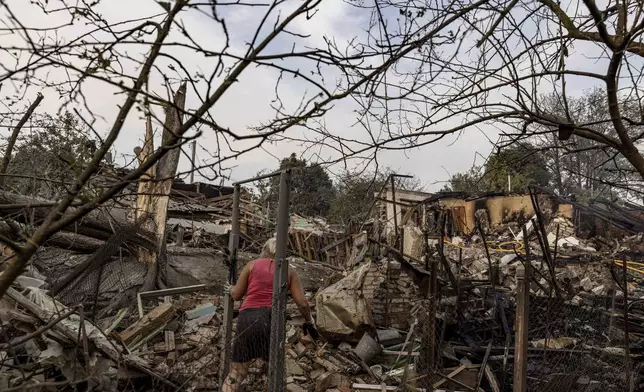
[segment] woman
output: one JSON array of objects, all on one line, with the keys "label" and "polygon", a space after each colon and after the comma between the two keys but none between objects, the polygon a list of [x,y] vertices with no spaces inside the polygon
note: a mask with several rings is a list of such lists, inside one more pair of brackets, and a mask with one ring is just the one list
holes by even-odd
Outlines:
[{"label": "woman", "polygon": [[[236,392],[247,373],[251,362],[260,357],[268,362],[269,355],[270,333],[270,325],[273,291],[273,278],[275,270],[275,253],[276,241],[273,237],[265,243],[259,259],[249,262],[242,271],[237,282],[230,290],[231,296],[235,302],[244,298],[237,320],[236,335],[233,346],[231,369],[223,385],[222,392]],[[298,275],[289,267],[287,285],[294,300],[300,312],[306,321],[303,328],[314,336],[317,334],[314,321]]]}]

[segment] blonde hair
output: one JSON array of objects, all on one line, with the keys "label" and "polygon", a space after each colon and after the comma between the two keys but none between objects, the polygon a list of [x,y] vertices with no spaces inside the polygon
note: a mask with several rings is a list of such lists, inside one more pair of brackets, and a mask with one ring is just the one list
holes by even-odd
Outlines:
[{"label": "blonde hair", "polygon": [[261,258],[268,258],[273,259],[275,258],[276,246],[276,239],[274,238],[270,238],[272,239],[267,240],[264,245],[262,249],[262,251],[260,255]]}]

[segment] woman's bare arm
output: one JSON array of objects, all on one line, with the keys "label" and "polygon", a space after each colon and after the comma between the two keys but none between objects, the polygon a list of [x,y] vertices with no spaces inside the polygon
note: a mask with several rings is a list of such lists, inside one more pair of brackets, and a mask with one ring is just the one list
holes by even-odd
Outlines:
[{"label": "woman's bare arm", "polygon": [[238,279],[236,284],[232,287],[231,291],[231,295],[234,301],[238,301],[242,299],[245,295],[248,283],[248,277],[250,273],[252,268],[253,262],[249,262],[243,269]]},{"label": "woman's bare arm", "polygon": [[305,296],[305,294],[299,277],[295,271],[289,269],[289,282],[290,292],[300,312],[308,323],[311,319],[311,313],[308,301]]}]

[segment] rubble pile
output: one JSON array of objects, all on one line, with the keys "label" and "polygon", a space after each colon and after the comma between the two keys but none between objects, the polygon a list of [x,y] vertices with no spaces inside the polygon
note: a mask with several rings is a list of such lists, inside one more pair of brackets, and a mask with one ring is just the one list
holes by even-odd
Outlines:
[{"label": "rubble pile", "polygon": [[321,291],[316,298],[318,329],[330,339],[338,339],[357,342],[361,337],[363,332],[373,327],[386,326],[401,329],[408,329],[410,320],[409,316],[412,305],[410,299],[416,297],[417,290],[409,276],[402,272],[402,267],[399,262],[389,259],[367,260],[361,264],[350,274],[341,280]]},{"label": "rubble pile", "polygon": [[[221,297],[212,295],[200,295],[183,296],[177,301],[163,303],[158,306],[174,309],[174,318],[164,322],[162,327],[157,328],[156,336],[148,344],[147,350],[142,350],[137,354],[150,362],[156,372],[188,390],[215,389],[218,385],[219,376],[218,372],[221,349],[220,344],[220,327],[222,316]],[[123,332],[117,336],[122,336]]]},{"label": "rubble pile", "polygon": [[[521,312],[528,312],[527,376],[529,390],[618,391],[630,375],[635,384],[644,365],[644,292],[638,279],[644,276],[644,236],[640,234],[617,238],[578,238],[570,209],[560,207],[542,215],[538,210],[532,219],[509,210],[502,222],[496,218],[480,230],[449,237],[443,229],[426,244],[426,232],[409,222],[397,234],[365,231],[342,236],[324,223],[295,216],[288,249],[301,255],[288,261],[300,277],[321,335],[316,341],[303,333],[301,317],[294,303],[288,302],[284,368],[288,391],[344,392],[369,390],[508,391],[513,383],[517,319]],[[112,221],[96,213],[82,230],[93,235],[70,250],[47,245],[40,250],[28,270],[0,302],[0,390],[41,382],[45,386],[113,391],[128,389],[206,391],[218,390],[224,331],[224,299],[219,295],[230,270],[228,253],[209,248],[182,247],[184,231],[177,230],[176,242],[168,246],[163,272],[165,283],[180,290],[140,292],[149,268],[136,261],[133,250],[146,244],[144,234],[121,239],[119,252],[96,262],[93,252],[113,239],[108,229]],[[241,384],[249,391],[267,390],[267,363],[259,359],[251,366],[249,375]],[[219,218],[226,217],[230,197],[221,195],[209,201],[209,208],[216,208]],[[256,255],[238,251],[236,261],[237,272]],[[529,306],[522,310],[516,294],[523,287],[529,292]],[[518,287],[517,270],[529,270],[526,286]],[[131,293],[113,308],[112,296]],[[262,243],[248,231],[243,236],[248,243]],[[71,233],[59,234],[54,244],[64,244]],[[193,207],[174,211],[182,220]],[[201,220],[208,221],[210,210],[202,209]],[[259,211],[247,209],[244,214],[258,215]],[[385,227],[379,221],[373,228]]]},{"label": "rubble pile", "polygon": [[402,268],[400,263],[394,260],[369,261],[369,267],[364,280],[362,293],[366,299],[372,315],[374,325],[383,327],[387,326],[399,329],[408,329],[410,321],[409,317],[412,306],[410,299],[416,297],[416,289],[408,275],[402,272]]},{"label": "rubble pile", "polygon": [[[81,307],[67,307],[49,296],[39,288],[22,286],[20,291],[10,287],[1,303],[3,325],[6,337],[0,346],[1,368],[0,386],[3,390],[11,388],[17,384],[23,387],[30,384],[62,388],[72,386],[90,389],[100,386],[101,390],[110,391],[123,390],[125,383],[136,384],[143,378],[145,383],[152,383],[177,387],[174,384],[153,371],[149,363],[140,357],[133,354],[109,335],[109,330],[104,330],[88,320]],[[32,374],[25,374],[25,369]]]}]

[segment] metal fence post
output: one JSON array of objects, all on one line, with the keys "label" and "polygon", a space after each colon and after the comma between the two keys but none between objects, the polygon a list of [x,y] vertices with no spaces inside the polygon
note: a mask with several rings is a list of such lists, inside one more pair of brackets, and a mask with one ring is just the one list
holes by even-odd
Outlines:
[{"label": "metal fence post", "polygon": [[286,257],[289,224],[290,224],[289,210],[291,179],[291,170],[284,170],[280,177],[280,185],[276,237],[275,269],[273,287],[273,304],[271,318],[271,326],[268,386],[269,392],[281,392],[285,391],[284,361],[285,357],[285,318],[287,295],[288,269],[288,261]]},{"label": "metal fence post", "polygon": [[[224,307],[223,324],[224,328],[223,341],[223,349],[221,357],[221,362],[219,378],[220,390],[230,369],[230,362],[232,335],[233,307],[233,301],[230,291],[224,294]],[[240,221],[239,223],[240,209],[240,185],[234,185],[233,206],[231,227],[231,231],[229,235],[229,273],[228,280],[230,284],[236,284],[237,252],[239,244]]]},{"label": "metal fence post", "polygon": [[[525,268],[519,265],[516,270],[516,314],[515,337],[514,377],[513,392],[527,392],[527,357],[528,341],[529,297],[530,267]],[[531,260],[527,260],[528,266]]]}]

